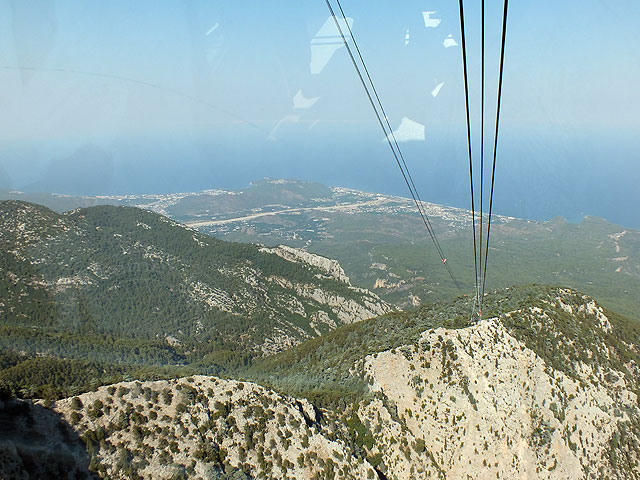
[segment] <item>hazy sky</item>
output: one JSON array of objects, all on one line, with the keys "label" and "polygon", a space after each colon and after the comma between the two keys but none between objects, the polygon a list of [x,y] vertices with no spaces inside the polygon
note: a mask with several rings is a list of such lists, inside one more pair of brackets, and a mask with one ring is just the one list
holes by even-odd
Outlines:
[{"label": "hazy sky", "polygon": [[[187,189],[244,184],[259,175],[288,176],[401,193],[402,184],[356,76],[328,14],[324,0],[274,1],[107,1],[0,0],[0,75],[2,102],[0,117],[0,183],[16,189],[43,183],[53,169],[78,164],[88,144],[103,153],[96,158],[111,163],[95,193]],[[564,201],[585,195],[609,164],[616,168],[620,201],[633,201],[638,177],[638,149],[634,142],[640,131],[640,36],[640,2],[633,0],[542,0],[510,3],[502,120],[504,192],[519,188],[516,177],[548,178],[553,188],[567,188],[556,177],[576,174],[582,185]],[[452,0],[390,1],[342,1],[394,129],[405,139],[409,162],[427,191],[424,198],[465,205],[465,139],[458,3]],[[493,119],[502,2],[487,1],[487,119]],[[474,133],[479,125],[479,1],[466,1]],[[543,201],[542,187],[520,203]],[[505,197],[505,210],[517,200]],[[195,175],[177,172],[186,167]],[[202,172],[218,172],[209,179]],[[341,177],[337,165],[346,170]]]}]

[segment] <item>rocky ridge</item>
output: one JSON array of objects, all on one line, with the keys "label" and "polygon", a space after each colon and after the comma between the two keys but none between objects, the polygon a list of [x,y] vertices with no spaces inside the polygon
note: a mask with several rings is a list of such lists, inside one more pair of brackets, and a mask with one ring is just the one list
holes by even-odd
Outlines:
[{"label": "rocky ridge", "polygon": [[289,261],[311,265],[317,267],[323,271],[329,276],[345,283],[350,284],[349,278],[336,260],[331,259],[305,251],[305,250],[284,245],[282,245],[272,248],[261,248],[262,252],[273,253]]},{"label": "rocky ridge", "polygon": [[[418,478],[601,478],[636,479],[640,458],[640,327],[637,322],[601,308],[593,299],[569,289],[529,286],[511,288],[486,295],[484,309],[488,317],[480,321],[469,320],[470,300],[463,297],[449,305],[422,306],[414,311],[395,313],[342,328],[265,361],[265,366],[254,375],[301,395],[308,395],[343,413],[342,420],[350,427],[354,441],[384,478],[400,480]],[[343,406],[346,398],[353,408]],[[333,390],[343,398],[331,396]]]},{"label": "rocky ridge", "polygon": [[[359,409],[358,416],[372,430],[375,441],[371,453],[381,455],[390,479],[432,478],[436,472],[450,479],[485,478],[639,478],[637,467],[640,461],[640,417],[636,360],[619,369],[599,362],[597,357],[615,358],[620,352],[604,343],[596,342],[582,352],[581,358],[568,358],[571,367],[566,372],[555,368],[505,325],[516,316],[535,328],[549,328],[560,311],[577,317],[591,328],[601,329],[597,336],[605,339],[613,327],[602,309],[586,296],[577,308],[572,292],[562,289],[556,297],[545,301],[547,308],[535,306],[501,315],[461,329],[436,328],[423,333],[418,343],[366,356],[364,367],[371,391],[377,399]],[[390,437],[419,451],[428,451],[429,463],[416,462],[413,457],[396,455]],[[550,336],[558,342],[572,342],[559,332],[553,331]],[[629,343],[628,348],[637,353],[637,344]],[[397,415],[394,420],[390,415],[391,410]]]}]

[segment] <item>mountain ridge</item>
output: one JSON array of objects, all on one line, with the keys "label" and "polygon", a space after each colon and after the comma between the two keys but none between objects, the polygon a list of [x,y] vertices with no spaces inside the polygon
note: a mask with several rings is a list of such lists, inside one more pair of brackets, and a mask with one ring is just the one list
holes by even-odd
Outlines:
[{"label": "mountain ridge", "polygon": [[211,372],[219,372],[252,356],[274,353],[343,324],[382,314],[394,308],[366,290],[352,287],[335,262],[302,252],[293,261],[259,246],[226,242],[202,234],[152,212],[128,207],[100,206],[74,210],[62,215],[40,206],[21,202],[0,202],[0,267],[1,271],[0,340],[6,358],[11,352],[109,362],[164,366],[205,362]]}]

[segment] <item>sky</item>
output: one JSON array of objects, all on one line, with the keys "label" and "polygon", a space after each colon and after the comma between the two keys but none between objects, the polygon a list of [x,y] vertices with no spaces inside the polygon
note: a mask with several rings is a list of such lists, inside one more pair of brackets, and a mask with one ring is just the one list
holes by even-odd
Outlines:
[{"label": "sky", "polygon": [[[407,196],[406,188],[323,0],[277,1],[108,1],[0,0],[0,93],[3,107],[0,116],[0,188],[91,194],[115,194],[190,191],[208,188],[240,188],[263,176],[294,178]],[[629,0],[543,0],[535,2],[510,2],[496,186],[496,211],[540,220],[562,215],[575,222],[585,215],[596,215],[640,229],[640,214],[636,213],[639,167],[640,99],[640,2]],[[342,4],[423,199],[463,207],[470,206],[458,6],[453,0],[387,1],[367,2],[343,0]],[[502,2],[486,2],[486,110],[485,155],[491,156],[495,109]],[[480,1],[465,2],[475,163],[478,173],[480,110]]]}]

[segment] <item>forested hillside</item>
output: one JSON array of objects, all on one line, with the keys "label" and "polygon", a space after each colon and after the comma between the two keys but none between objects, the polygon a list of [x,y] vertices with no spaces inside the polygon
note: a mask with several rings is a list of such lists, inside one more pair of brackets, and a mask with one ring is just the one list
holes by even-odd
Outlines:
[{"label": "forested hillside", "polygon": [[[218,372],[248,362],[251,357],[276,352],[344,324],[365,319],[388,311],[392,308],[370,292],[352,287],[345,276],[338,276],[321,261],[304,261],[298,258],[285,259],[280,251],[218,240],[184,227],[160,215],[135,208],[103,206],[80,209],[61,215],[41,206],[17,201],[0,202],[0,344],[5,370],[0,375],[18,378],[34,364],[47,362],[55,373],[61,362],[46,359],[74,359],[79,362],[98,362],[104,372],[122,372],[124,365],[177,367],[196,364],[210,372]],[[62,374],[50,376],[53,386],[55,379]]]}]

